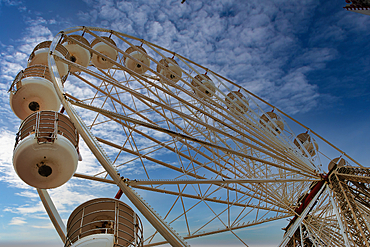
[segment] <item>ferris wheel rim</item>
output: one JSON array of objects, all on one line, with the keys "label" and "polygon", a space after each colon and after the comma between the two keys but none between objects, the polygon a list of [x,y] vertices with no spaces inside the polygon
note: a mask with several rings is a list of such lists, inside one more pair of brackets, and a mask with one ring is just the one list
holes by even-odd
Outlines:
[{"label": "ferris wheel rim", "polygon": [[[49,54],[49,68],[51,72],[54,86],[57,88],[58,95],[63,103],[63,106],[65,106],[67,113],[75,119],[71,121],[74,122],[81,128],[82,123],[80,123],[77,119],[77,113],[73,112],[73,107],[71,103],[67,101],[66,96],[62,87],[62,83],[58,75],[58,71],[55,62],[56,62],[52,54]],[[81,31],[87,28],[94,31],[113,32],[112,30],[104,29],[100,28],[86,27],[76,27],[74,28],[64,30],[66,31],[61,31],[54,39],[52,45],[50,49],[52,52],[52,46],[56,45],[64,34],[68,34],[77,31]],[[121,187],[122,185],[123,187],[127,184],[123,184],[121,177],[118,174],[114,175],[114,168],[111,172],[111,177],[113,178],[113,182]],[[98,151],[90,148],[95,156],[94,152],[98,152],[101,157],[105,155],[104,151]],[[95,140],[95,144],[90,145],[100,146],[93,135],[91,136],[92,140]],[[307,181],[316,181],[314,180],[304,180]],[[218,183],[222,181],[217,181]],[[317,176],[318,178],[321,176]],[[180,238],[180,242],[182,241]],[[140,39],[135,38],[138,40]],[[290,216],[285,216],[288,217]]]},{"label": "ferris wheel rim", "polygon": [[[51,68],[53,68],[52,65]],[[60,93],[59,95],[61,95]],[[59,83],[59,85],[60,85],[60,84]]]}]

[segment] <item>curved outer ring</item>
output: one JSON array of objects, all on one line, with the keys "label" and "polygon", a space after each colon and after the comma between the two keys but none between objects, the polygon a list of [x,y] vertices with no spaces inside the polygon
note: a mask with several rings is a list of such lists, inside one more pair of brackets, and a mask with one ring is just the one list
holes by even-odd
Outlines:
[{"label": "curved outer ring", "polygon": [[[170,230],[168,226],[161,219],[143,200],[143,199],[128,187],[115,172],[108,158],[100,147],[95,138],[86,128],[83,121],[78,116],[74,109],[64,98],[62,84],[55,63],[54,57],[49,54],[48,61],[50,71],[52,75],[52,79],[58,95],[60,99],[71,119],[89,147],[106,171],[110,174],[114,181],[121,189],[131,201],[157,230],[157,231],[161,233],[170,244],[174,246],[186,246],[182,239]],[[54,51],[57,43],[62,36],[62,34],[68,34],[77,31],[84,30],[84,27],[74,27],[61,32],[55,37],[49,50]],[[280,110],[274,107],[270,104],[249,91],[245,90],[251,95],[265,103],[266,105],[270,106],[299,125],[307,129],[307,127],[289,116]],[[315,135],[338,151],[343,152],[339,149],[316,133],[311,130],[311,133]],[[100,28],[88,27],[88,30],[106,32],[111,32],[111,30]],[[345,156],[361,167],[361,165],[353,159],[344,153]],[[215,73],[218,76],[236,86],[237,85],[225,78]],[[46,207],[51,204],[46,201],[46,206],[41,194],[40,197]],[[56,212],[49,213],[50,218],[54,217]],[[202,66],[197,64],[201,68],[207,69]],[[123,33],[115,32],[119,35]],[[54,224],[54,225],[57,229],[58,225]],[[189,61],[188,59],[184,58],[185,60]]]}]

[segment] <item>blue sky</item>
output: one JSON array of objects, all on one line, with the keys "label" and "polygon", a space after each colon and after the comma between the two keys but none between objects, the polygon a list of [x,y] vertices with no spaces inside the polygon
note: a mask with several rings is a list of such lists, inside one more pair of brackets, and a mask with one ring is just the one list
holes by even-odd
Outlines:
[{"label": "blue sky", "polygon": [[[347,153],[364,166],[369,166],[370,158],[369,130],[370,124],[370,85],[368,81],[370,61],[370,17],[344,10],[345,2],[331,0],[325,1],[309,0],[299,1],[277,0],[227,1],[223,0],[207,1],[188,0],[180,5],[181,0],[153,1],[97,1],[93,0],[77,1],[22,1],[0,0],[0,91],[2,96],[0,102],[0,196],[0,246],[36,245],[62,246],[40,203],[35,190],[23,183],[14,172],[11,160],[15,134],[20,123],[10,109],[8,89],[16,74],[26,66],[27,59],[34,46],[43,40],[50,40],[61,30],[75,26],[93,26],[109,28],[139,37],[169,49],[213,70],[255,93],[315,131]],[[114,196],[117,187],[109,187],[96,191],[78,188],[80,181],[74,179],[72,183],[53,191],[54,195],[61,198],[58,206],[65,218],[80,203],[96,196]],[[249,229],[243,233],[250,242],[250,246],[274,246],[284,234],[281,228],[287,225],[286,220],[259,228]],[[85,164],[95,162],[86,147],[81,147]],[[202,240],[210,243],[221,240],[223,236]],[[262,238],[271,232],[271,236],[266,240]],[[195,244],[205,244],[201,241]]]}]

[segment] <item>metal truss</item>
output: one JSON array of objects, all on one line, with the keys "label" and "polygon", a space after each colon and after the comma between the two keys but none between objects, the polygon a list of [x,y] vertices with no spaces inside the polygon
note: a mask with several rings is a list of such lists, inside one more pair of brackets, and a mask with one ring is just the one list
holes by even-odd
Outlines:
[{"label": "metal truss", "polygon": [[369,227],[364,216],[364,210],[358,205],[361,204],[368,208],[369,206],[369,195],[370,169],[368,168],[359,168],[343,166],[337,168],[329,177],[330,185],[334,193],[336,200],[339,205],[339,212],[344,222],[343,222],[346,229],[345,233],[351,242],[357,246],[370,246],[370,234]]}]

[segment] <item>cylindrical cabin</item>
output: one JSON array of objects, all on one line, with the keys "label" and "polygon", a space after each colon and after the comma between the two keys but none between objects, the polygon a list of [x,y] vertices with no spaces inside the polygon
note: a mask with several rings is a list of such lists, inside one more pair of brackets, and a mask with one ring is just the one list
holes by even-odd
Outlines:
[{"label": "cylindrical cabin", "polygon": [[127,68],[139,74],[144,74],[147,70],[148,69],[144,66],[144,64],[149,67],[150,65],[150,60],[148,59],[146,50],[142,47],[140,46],[136,46],[134,47],[130,47],[125,51],[129,56],[124,56],[125,65]]},{"label": "cylindrical cabin", "polygon": [[[92,41],[91,45],[92,49],[93,49],[106,56],[115,61],[116,61],[118,54],[117,50],[100,40],[100,39],[97,38]],[[94,66],[100,69],[108,69],[112,67],[113,65],[111,62],[107,61],[107,59],[103,57],[96,54],[93,54],[91,61]],[[116,47],[116,43],[110,38],[108,37],[102,36],[100,37],[114,46]]]},{"label": "cylindrical cabin", "polygon": [[111,247],[118,246],[122,247],[131,246],[143,246],[143,227],[140,219],[132,209],[126,204],[116,199],[106,198],[98,198],[85,202],[76,208],[69,217],[67,225],[67,239],[64,247],[72,246],[73,247]]},{"label": "cylindrical cabin", "polygon": [[207,97],[211,97],[215,94],[216,90],[216,87],[212,80],[211,81],[210,77],[205,74],[200,74],[202,75],[196,75],[193,79],[191,83],[192,86],[195,87],[194,90],[195,94],[202,98]]},{"label": "cylindrical cabin", "polygon": [[280,134],[284,129],[284,124],[281,118],[276,113],[272,112],[267,112],[261,116],[260,119],[260,123],[264,126],[266,127],[266,124],[270,127],[275,131]]},{"label": "cylindrical cabin", "polygon": [[[304,147],[307,151],[309,153],[310,156],[314,156],[316,154],[316,150],[318,150],[318,145],[317,142],[315,141],[316,140],[310,137],[310,135],[308,133],[302,133],[297,136],[297,138],[294,140],[294,143],[298,148],[301,149],[301,145]],[[304,154],[305,156],[307,156],[305,151],[305,152],[302,150],[303,155]],[[297,141],[298,138],[299,142]],[[302,144],[300,145],[299,142]]]},{"label": "cylindrical cabin", "polygon": [[328,170],[331,171],[335,166],[336,164],[337,166],[338,167],[346,166],[346,162],[347,163],[345,159],[340,157],[336,157],[338,158],[333,158],[335,159],[331,160],[328,166]]},{"label": "cylindrical cabin", "polygon": [[[68,39],[63,39],[62,44],[68,51],[70,55],[70,61],[71,61],[80,65],[84,67],[88,67],[91,58],[91,54],[89,50],[85,48],[73,41]],[[76,40],[89,47],[91,47],[89,42],[82,36],[78,35],[72,35],[68,36]],[[73,72],[78,72],[81,70],[77,68],[72,66],[71,65],[70,71]]]},{"label": "cylindrical cabin", "polygon": [[[50,41],[46,41],[39,43],[34,49],[30,55],[28,60],[28,64],[27,66],[37,65],[41,65],[48,66],[48,57],[50,46],[52,42]],[[70,56],[68,51],[63,45],[59,44],[58,43],[55,50],[55,54],[61,57],[63,57],[69,60],[70,60]],[[67,75],[69,71],[69,66],[61,61],[57,61],[56,63],[57,67],[60,77],[63,77]]]},{"label": "cylindrical cabin", "polygon": [[10,104],[11,108],[17,117],[18,117],[22,120],[31,114],[37,111],[48,110],[57,111],[60,109],[61,103],[53,85],[48,67],[44,65],[33,65],[28,67],[24,70],[18,73],[9,90],[10,94]]},{"label": "cylindrical cabin", "polygon": [[244,96],[241,92],[237,91],[233,91],[229,93],[228,92],[226,99],[225,97],[225,102],[226,102],[228,107],[234,112],[244,113],[248,111],[248,108],[249,104],[248,99],[244,97]]},{"label": "cylindrical cabin", "polygon": [[178,64],[173,58],[168,57],[164,59],[162,59],[160,60],[158,65],[157,66],[157,72],[163,75],[167,78],[171,80],[176,83],[177,82],[179,81],[182,76],[182,71]]},{"label": "cylindrical cabin", "polygon": [[72,176],[77,168],[78,156],[77,152],[79,137],[76,129],[68,117],[60,113],[52,111],[40,111],[32,114],[23,121],[17,134],[16,142],[13,154],[13,165],[18,176],[27,184],[36,188],[46,189],[55,188],[67,182]]}]

